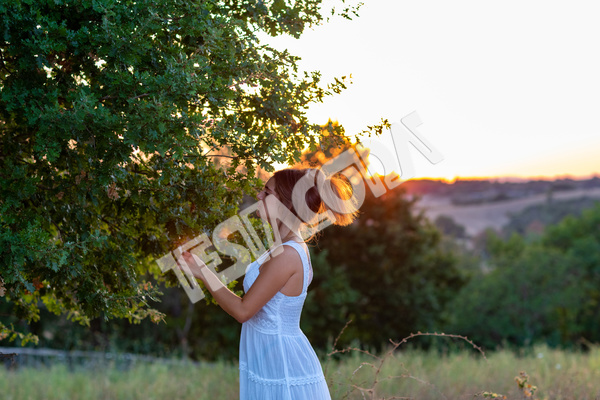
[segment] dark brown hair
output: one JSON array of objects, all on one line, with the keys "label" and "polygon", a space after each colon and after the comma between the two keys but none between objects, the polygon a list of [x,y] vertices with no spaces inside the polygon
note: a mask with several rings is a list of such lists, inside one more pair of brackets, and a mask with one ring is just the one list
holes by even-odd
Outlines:
[{"label": "dark brown hair", "polygon": [[[343,226],[351,224],[358,215],[358,210],[356,206],[348,206],[348,200],[351,204],[353,198],[352,187],[345,176],[340,174],[327,177],[320,169],[308,168],[290,168],[276,171],[273,176],[275,180],[275,192],[280,201],[297,217],[302,220],[294,206],[292,194],[297,183],[309,173],[313,173],[315,175],[312,187],[306,191],[305,197],[305,201],[309,209],[315,213],[319,213],[330,211],[335,217],[333,224]],[[334,198],[324,201],[318,189],[319,185],[330,188],[333,193]],[[335,202],[335,207],[330,207],[332,202]],[[309,225],[312,221],[306,221]]]}]

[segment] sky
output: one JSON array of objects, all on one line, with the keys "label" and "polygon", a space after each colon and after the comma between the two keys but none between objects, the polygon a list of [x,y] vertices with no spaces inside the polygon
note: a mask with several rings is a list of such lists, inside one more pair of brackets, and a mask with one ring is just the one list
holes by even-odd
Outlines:
[{"label": "sky", "polygon": [[299,40],[284,36],[267,39],[271,45],[301,57],[300,68],[307,70],[320,70],[326,83],[336,77],[352,75],[352,83],[347,90],[311,107],[308,114],[310,122],[326,123],[329,118],[339,121],[351,136],[384,119],[399,123],[401,118],[416,110],[423,123],[417,130],[443,155],[444,160],[434,165],[412,148],[416,178],[433,178],[450,180],[481,177],[496,178],[587,178],[600,173],[600,53],[598,49],[600,2],[574,0],[569,2],[545,1],[432,1],[366,0],[359,17],[349,21],[340,17],[305,32]]}]

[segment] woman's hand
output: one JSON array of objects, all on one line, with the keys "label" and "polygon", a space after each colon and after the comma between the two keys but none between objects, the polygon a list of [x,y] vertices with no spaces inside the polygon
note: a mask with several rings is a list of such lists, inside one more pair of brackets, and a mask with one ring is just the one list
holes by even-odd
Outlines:
[{"label": "woman's hand", "polygon": [[[186,251],[182,253],[183,260],[188,268],[184,265],[179,264],[179,268],[183,271],[187,273],[189,267],[189,272],[196,278],[204,280],[204,275],[202,274],[202,270],[207,267],[205,263],[197,257],[194,257],[194,255]],[[199,260],[200,264],[197,264]]]}]

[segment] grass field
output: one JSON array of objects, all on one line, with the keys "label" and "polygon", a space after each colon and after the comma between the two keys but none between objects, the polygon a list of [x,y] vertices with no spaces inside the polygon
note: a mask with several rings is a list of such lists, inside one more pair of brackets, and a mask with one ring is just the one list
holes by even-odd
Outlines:
[{"label": "grass field", "polygon": [[[401,398],[424,399],[484,399],[484,391],[504,395],[509,399],[568,399],[587,400],[600,399],[600,346],[585,353],[556,350],[538,346],[519,355],[509,351],[502,351],[486,354],[487,360],[477,351],[462,351],[440,356],[436,353],[412,350],[400,351],[385,359],[382,370],[378,373],[369,364],[375,365],[380,361],[368,355],[356,353],[343,355],[340,360],[323,361],[333,399],[382,399]],[[69,370],[65,365],[57,365],[47,368],[21,368],[13,370],[0,369],[0,398],[4,400],[31,399],[167,399],[171,400],[238,399],[238,373],[236,364],[223,362],[210,366],[159,363],[140,364],[124,370],[113,367]],[[531,397],[527,397],[514,380],[521,370],[529,374],[529,382],[539,388]],[[357,387],[375,390],[361,392]],[[376,375],[379,382],[373,384]]]}]

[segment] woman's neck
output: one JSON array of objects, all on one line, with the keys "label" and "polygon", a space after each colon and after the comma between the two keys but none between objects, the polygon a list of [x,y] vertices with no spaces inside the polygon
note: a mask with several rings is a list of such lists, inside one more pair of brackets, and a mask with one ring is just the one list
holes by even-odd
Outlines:
[{"label": "woman's neck", "polygon": [[284,236],[281,236],[281,239],[282,243],[289,241],[294,241],[298,242],[303,243],[304,241],[301,236],[297,233],[291,231],[287,231],[289,232]]}]

